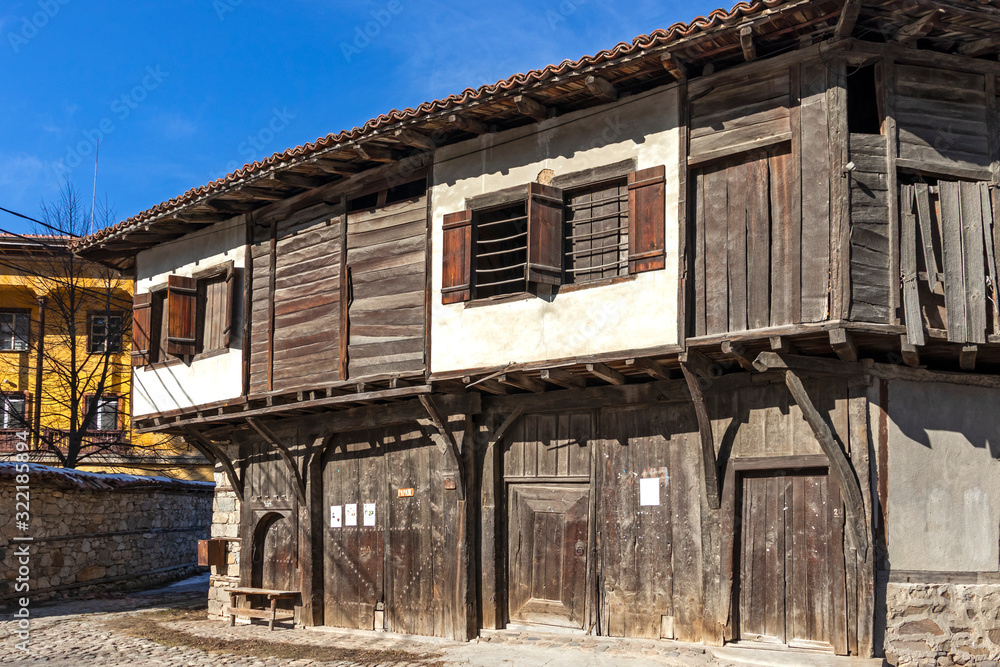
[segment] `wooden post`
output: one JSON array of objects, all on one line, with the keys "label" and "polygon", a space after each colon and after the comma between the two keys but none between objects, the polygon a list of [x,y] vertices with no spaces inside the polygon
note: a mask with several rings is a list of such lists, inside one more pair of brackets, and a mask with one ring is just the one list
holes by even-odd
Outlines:
[{"label": "wooden post", "polygon": [[683,363],[681,369],[685,378],[694,406],[698,423],[701,446],[701,455],[708,507],[714,510],[720,507],[719,487],[716,457],[711,422],[707,414],[702,393],[696,375]]}]

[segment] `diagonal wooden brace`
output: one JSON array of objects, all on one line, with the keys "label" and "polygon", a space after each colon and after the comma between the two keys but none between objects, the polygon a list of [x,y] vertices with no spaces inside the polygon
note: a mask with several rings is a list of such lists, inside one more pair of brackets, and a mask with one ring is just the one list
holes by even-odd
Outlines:
[{"label": "diagonal wooden brace", "polygon": [[720,487],[718,479],[718,470],[711,424],[704,401],[703,395],[696,376],[685,360],[680,366],[689,390],[695,409],[700,437],[703,468],[703,472],[705,480],[707,501],[710,509],[720,509]]},{"label": "diagonal wooden brace", "polygon": [[290,451],[264,424],[260,423],[258,419],[253,417],[247,417],[246,420],[250,426],[270,444],[277,449],[279,454],[292,474],[296,495],[299,501],[302,505],[306,504],[305,482],[298,468]]},{"label": "diagonal wooden brace", "polygon": [[244,480],[237,472],[231,460],[223,449],[214,443],[192,427],[187,426],[183,427],[187,441],[209,460],[213,462],[217,461],[221,463],[229,478],[230,483],[240,502],[244,501]]},{"label": "diagonal wooden brace", "polygon": [[455,488],[459,493],[459,499],[464,499],[465,495],[464,486],[465,477],[461,459],[461,447],[455,440],[452,433],[432,397],[428,395],[420,395],[419,400],[427,412],[429,420],[417,420],[423,426],[432,426],[431,438],[445,458],[445,469],[449,471],[456,471],[459,478]]}]

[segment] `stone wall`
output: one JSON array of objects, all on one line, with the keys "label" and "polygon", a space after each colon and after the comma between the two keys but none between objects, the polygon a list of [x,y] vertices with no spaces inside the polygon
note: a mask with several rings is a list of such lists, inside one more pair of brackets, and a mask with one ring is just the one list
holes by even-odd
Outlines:
[{"label": "stone wall", "polygon": [[223,566],[211,566],[211,583],[209,591],[208,610],[210,617],[220,618],[224,616],[224,609],[229,603],[229,596],[226,590],[239,585],[240,556],[241,544],[239,540],[240,502],[230,483],[220,464],[215,471],[216,489],[212,515],[211,534],[212,538],[227,538],[227,564]]},{"label": "stone wall", "polygon": [[1000,583],[982,584],[933,584],[889,583],[887,587],[887,622],[885,646],[885,658],[892,664],[901,667],[949,667],[953,665],[970,665],[996,667],[1000,662]]},{"label": "stone wall", "polygon": [[[201,571],[197,566],[197,540],[207,538],[211,516],[213,483],[180,481],[166,478],[100,474],[29,464],[0,463],[0,560],[4,568],[0,580],[0,604],[8,605],[24,596],[33,603],[56,597],[77,597],[91,594],[148,588]],[[27,487],[27,516],[17,514],[24,511],[25,495],[16,495]],[[22,590],[26,568],[29,591]],[[28,554],[21,554],[26,544]]]}]

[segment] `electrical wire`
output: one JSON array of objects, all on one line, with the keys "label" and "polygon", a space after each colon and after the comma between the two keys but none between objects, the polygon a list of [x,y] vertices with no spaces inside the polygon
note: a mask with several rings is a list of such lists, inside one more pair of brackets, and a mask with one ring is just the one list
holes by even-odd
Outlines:
[{"label": "electrical wire", "polygon": [[[33,222],[53,231],[55,231],[65,236],[76,238],[79,236],[63,230],[31,217],[0,206],[0,211],[2,211],[20,218]],[[7,232],[4,230],[0,229],[0,231],[4,231],[5,233],[12,234],[11,232]]]}]

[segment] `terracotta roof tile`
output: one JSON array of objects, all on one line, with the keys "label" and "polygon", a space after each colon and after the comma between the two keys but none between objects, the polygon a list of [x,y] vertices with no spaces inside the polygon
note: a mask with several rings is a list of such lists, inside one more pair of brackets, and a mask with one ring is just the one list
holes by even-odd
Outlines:
[{"label": "terracotta roof tile", "polygon": [[623,41],[610,49],[572,61],[567,59],[558,64],[528,71],[477,89],[468,88],[458,94],[421,104],[417,107],[391,111],[369,120],[362,126],[327,135],[312,142],[276,153],[202,186],[195,188],[118,223],[98,231],[75,242],[74,247],[86,247],[135,224],[147,221],[174,208],[187,204],[198,198],[224,189],[231,184],[288,160],[305,156],[344,142],[355,141],[389,125],[426,116],[433,113],[461,107],[467,104],[524,87],[575,71],[627,56],[642,50],[665,45],[676,40],[778,7],[795,0],[756,0],[739,2],[730,10],[716,9],[706,17],[697,17],[688,23],[678,22],[666,29],[658,29],[647,35],[639,35],[629,43]]}]

